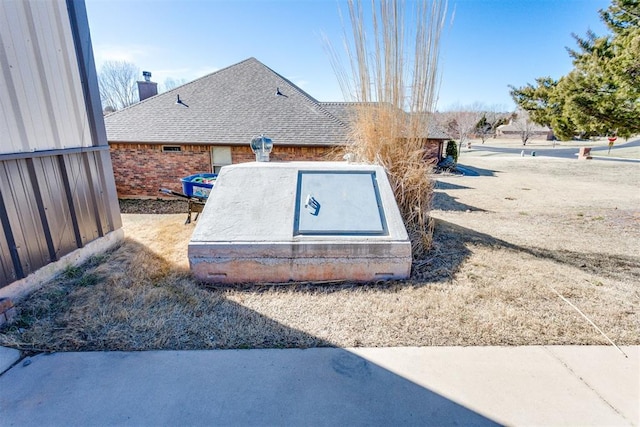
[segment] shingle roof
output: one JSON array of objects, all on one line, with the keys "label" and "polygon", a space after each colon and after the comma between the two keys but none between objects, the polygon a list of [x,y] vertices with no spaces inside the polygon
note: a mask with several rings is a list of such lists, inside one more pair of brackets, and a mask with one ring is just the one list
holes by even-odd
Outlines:
[{"label": "shingle roof", "polygon": [[[341,121],[346,124],[353,119],[356,112],[355,108],[358,106],[377,105],[376,103],[365,103],[343,102],[322,102],[319,104]],[[440,129],[436,124],[434,118],[430,120],[424,120],[427,124],[428,128],[427,134],[429,139],[438,139],[443,140],[450,139],[450,136]]]},{"label": "shingle roof", "polygon": [[[108,140],[112,142],[195,143],[234,145],[248,144],[252,137],[263,133],[271,138],[276,144],[293,145],[328,145],[343,144],[346,140],[347,126],[322,107],[320,103],[289,81],[254,58],[250,58],[241,62],[106,116],[105,121]],[[177,94],[188,107],[176,104]],[[276,95],[277,89],[283,95]]]},{"label": "shingle roof", "polygon": [[[105,116],[108,142],[128,142],[248,145],[252,137],[262,134],[269,136],[276,144],[289,145],[336,145],[347,143],[349,118],[355,103],[343,102],[321,103],[288,80],[253,57],[243,61]],[[178,95],[188,108],[175,102]]]},{"label": "shingle roof", "polygon": [[532,132],[548,132],[551,130],[548,126],[535,124],[536,123],[528,123],[525,127],[525,124],[520,122],[517,120],[515,121],[511,120],[509,124],[499,125],[496,129],[502,132],[519,132],[526,128],[527,129]]},{"label": "shingle roof", "polygon": [[451,139],[451,136],[440,128],[432,119],[428,123],[428,137],[429,139],[433,139],[446,140]]},{"label": "shingle roof", "polygon": [[354,105],[357,105],[361,103],[345,102],[321,102],[320,104],[323,108],[329,112],[335,117],[347,125],[352,118],[355,112]]}]

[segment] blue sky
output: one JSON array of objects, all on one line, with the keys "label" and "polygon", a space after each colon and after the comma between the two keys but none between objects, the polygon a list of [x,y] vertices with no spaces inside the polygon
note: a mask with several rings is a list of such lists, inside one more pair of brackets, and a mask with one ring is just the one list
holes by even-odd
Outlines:
[{"label": "blue sky", "polygon": [[[344,32],[338,7],[346,14],[346,2],[340,0],[86,0],[87,10],[97,69],[106,60],[125,60],[153,73],[153,80],[161,84],[168,78],[192,80],[250,57],[255,57],[321,101],[341,101],[343,97],[326,50],[325,34],[336,48],[340,50]],[[441,75],[438,109],[443,110],[459,105],[469,105],[476,102],[509,110],[513,108],[507,85],[521,86],[543,75],[558,78],[571,70],[572,64],[565,47],[575,47],[571,32],[582,35],[590,28],[598,34],[605,34],[605,27],[599,19],[598,10],[609,6],[608,0],[450,0],[448,4],[448,19],[441,38],[439,71]]]}]

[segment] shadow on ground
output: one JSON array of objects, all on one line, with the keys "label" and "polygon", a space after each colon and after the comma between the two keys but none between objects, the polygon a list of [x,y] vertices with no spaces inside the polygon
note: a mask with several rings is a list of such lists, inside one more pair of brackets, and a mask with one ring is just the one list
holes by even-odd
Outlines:
[{"label": "shadow on ground", "polygon": [[300,292],[315,295],[337,292],[359,292],[392,293],[407,287],[420,287],[449,282],[473,253],[474,247],[481,246],[524,254],[586,271],[602,277],[633,282],[640,276],[640,257],[578,252],[521,246],[442,220],[436,220],[432,250],[422,259],[414,260],[410,280],[362,284],[349,282],[327,284],[301,283],[275,286],[267,284],[248,284],[214,288],[197,283],[188,271],[177,268],[142,244],[129,240],[110,252],[92,259],[80,268],[70,270],[19,304],[20,316],[14,324],[0,332],[0,344],[28,351],[99,351],[103,350],[204,349],[283,348],[332,347],[334,343],[285,325],[243,305],[244,298],[255,298],[259,292]]},{"label": "shadow on ground", "polygon": [[288,327],[227,298],[224,290],[214,292],[198,284],[188,271],[170,264],[166,260],[138,242],[126,238],[118,247],[98,257],[93,257],[81,267],[68,270],[51,283],[36,291],[19,304],[19,317],[0,337],[0,345],[6,345],[26,351],[119,351],[211,349],[278,348],[301,348],[333,346],[332,343]]},{"label": "shadow on ground", "polygon": [[456,169],[462,172],[466,176],[495,176],[495,172],[501,172],[489,169],[479,168],[479,167],[464,165],[459,163],[456,165]]},{"label": "shadow on ground", "polygon": [[436,180],[435,182],[434,189],[439,190],[451,190],[466,189],[470,189],[471,187],[455,184]]},{"label": "shadow on ground", "polygon": [[556,263],[583,270],[593,274],[617,280],[626,280],[633,281],[640,277],[640,257],[606,254],[595,252],[588,253],[564,250],[552,250],[545,248],[521,246],[510,243],[490,235],[457,225],[437,218],[434,233],[434,243],[433,248],[425,258],[414,262],[412,274],[412,280],[433,281],[441,281],[453,276],[471,254],[470,248],[475,245],[507,250],[526,254],[536,258],[550,260]]},{"label": "shadow on ground", "polygon": [[[199,414],[197,419],[235,420],[241,424],[255,422],[255,408],[303,408],[299,411],[264,410],[260,412],[260,424],[343,424],[498,425],[491,420],[449,399],[346,350],[285,352],[275,359],[253,352],[237,353],[222,361],[200,360],[187,362],[163,351],[144,356],[135,350],[169,349],[331,347],[332,343],[278,322],[225,297],[224,291],[212,292],[194,283],[190,276],[172,270],[164,260],[139,243],[128,240],[113,251],[92,260],[78,270],[69,270],[59,281],[46,285],[18,305],[22,315],[17,323],[0,333],[0,342],[33,353],[39,351],[91,351],[95,353],[59,353],[52,356],[40,354],[29,359],[29,368],[12,369],[0,377],[0,381],[16,385],[0,387],[11,392],[0,397],[4,409],[2,421],[18,425],[65,424],[71,419],[74,424],[94,424],[96,419],[107,424],[180,424],[176,404]],[[139,401],[166,403],[151,411],[140,411]],[[184,389],[185,380],[196,383],[177,395],[166,399],[180,383]],[[240,399],[227,392],[240,386],[247,388]],[[103,351],[135,351],[131,353],[108,353],[111,362],[105,367]],[[211,396],[223,396],[228,401],[211,400]],[[64,384],[66,393],[59,393],[60,384]],[[222,356],[229,353],[202,353]],[[101,358],[92,363],[93,355]],[[126,393],[120,384],[127,384]]]},{"label": "shadow on ground", "polygon": [[493,426],[499,424],[460,404],[348,351],[340,349],[312,349],[281,351],[227,351],[94,353],[60,353],[30,357],[28,367],[17,366],[0,377],[0,399],[3,409],[3,425],[180,425],[184,424],[221,425],[356,425]]},{"label": "shadow on ground", "polygon": [[484,211],[484,210],[464,203],[458,202],[456,197],[452,197],[447,193],[440,191],[435,191],[433,194],[432,205],[432,209],[436,210],[465,212],[468,211]]}]

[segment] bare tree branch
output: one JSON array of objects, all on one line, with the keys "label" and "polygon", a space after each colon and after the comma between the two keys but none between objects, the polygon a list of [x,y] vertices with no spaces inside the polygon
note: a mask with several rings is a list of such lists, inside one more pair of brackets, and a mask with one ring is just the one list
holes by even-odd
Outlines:
[{"label": "bare tree branch", "polygon": [[179,86],[183,85],[187,83],[187,80],[183,78],[177,79],[171,78],[173,77],[169,77],[165,79],[162,89],[162,93],[163,92],[169,91]]},{"label": "bare tree branch", "polygon": [[125,61],[107,61],[103,65],[99,74],[98,79],[102,104],[104,109],[120,110],[139,101],[136,81],[140,73],[139,69],[133,64]]},{"label": "bare tree branch", "polygon": [[460,154],[463,143],[468,141],[475,132],[477,124],[483,118],[483,113],[479,110],[477,105],[471,106],[455,106],[452,110],[437,114],[437,119],[440,126],[443,130],[459,142],[459,152]]},{"label": "bare tree branch", "polygon": [[523,145],[526,145],[529,139],[535,135],[535,130],[537,126],[531,119],[528,112],[525,110],[519,109],[516,113],[517,117],[512,120],[511,125],[516,129],[521,140]]}]

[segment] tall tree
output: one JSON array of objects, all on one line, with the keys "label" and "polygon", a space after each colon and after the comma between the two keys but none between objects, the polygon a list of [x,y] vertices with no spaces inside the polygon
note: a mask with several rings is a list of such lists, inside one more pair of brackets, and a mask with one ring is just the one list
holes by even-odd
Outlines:
[{"label": "tall tree", "polygon": [[611,33],[604,36],[598,36],[589,30],[584,38],[573,34],[578,48],[568,50],[575,68],[557,81],[549,78],[538,78],[535,85],[529,84],[520,88],[511,87],[511,95],[518,106],[530,113],[533,120],[552,127],[556,136],[562,139],[568,139],[579,133],[586,136],[613,134],[628,136],[640,132],[640,0],[613,0],[609,8],[600,12],[601,18],[607,25]]},{"label": "tall tree", "polygon": [[528,84],[524,87],[518,88],[511,86],[510,94],[520,109],[529,113],[530,120],[538,124],[548,126],[553,130],[555,136],[561,139],[566,140],[571,139],[576,133],[576,126],[573,120],[569,116],[565,114],[565,106],[570,103],[570,99],[562,93],[558,86],[567,87],[564,76],[560,81],[555,80],[550,77],[536,78],[536,85]]},{"label": "tall tree", "polygon": [[567,100],[565,114],[570,117],[580,130],[588,134],[608,134],[617,133],[625,137],[640,131],[640,29],[637,25],[616,29],[612,36],[598,37],[590,31],[584,39],[574,35],[578,45],[578,50],[569,50],[574,60],[574,69],[559,84],[558,95]]},{"label": "tall tree", "polygon": [[106,61],[101,68],[98,79],[102,104],[104,109],[120,110],[139,101],[137,85],[137,80],[140,74],[140,70],[133,64],[125,61]]},{"label": "tall tree", "polygon": [[493,132],[492,131],[492,127],[484,113],[482,117],[478,122],[475,127],[475,133],[481,140],[483,144],[488,138],[492,136]]},{"label": "tall tree", "polygon": [[499,107],[495,106],[481,109],[482,116],[476,125],[474,132],[481,140],[483,144],[489,137],[495,137],[497,128],[499,125],[508,123],[508,114],[500,111]]},{"label": "tall tree", "polygon": [[551,126],[555,115],[561,113],[561,105],[554,95],[554,91],[557,86],[558,82],[550,77],[536,78],[536,85],[528,84],[524,87],[518,88],[510,85],[510,93],[515,102],[520,108],[529,112],[532,120],[539,124]]}]

